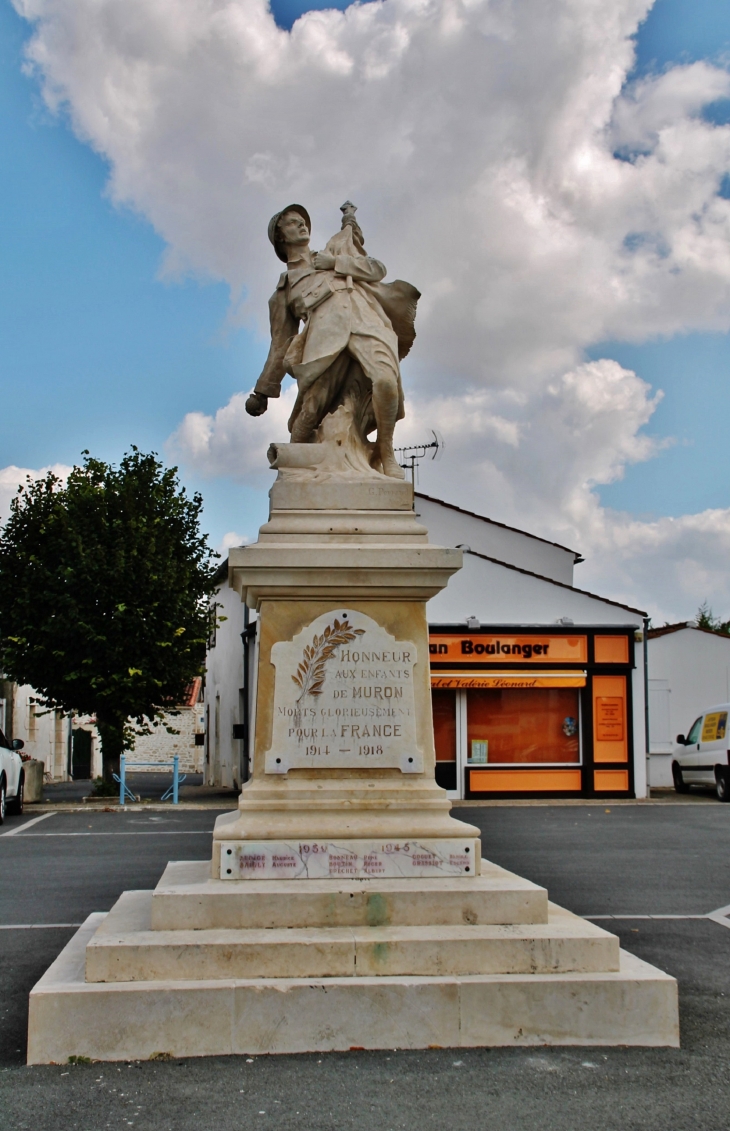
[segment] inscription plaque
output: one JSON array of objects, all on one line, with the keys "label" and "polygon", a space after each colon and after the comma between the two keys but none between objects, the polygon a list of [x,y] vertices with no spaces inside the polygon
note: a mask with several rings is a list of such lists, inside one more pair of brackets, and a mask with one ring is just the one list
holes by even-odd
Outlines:
[{"label": "inscription plaque", "polygon": [[326,839],[301,841],[222,842],[220,878],[230,880],[253,879],[375,879],[474,876],[479,870],[479,839],[432,839],[415,841],[349,840],[329,843]]},{"label": "inscription plaque", "polygon": [[317,618],[290,642],[280,641],[272,647],[271,659],[276,670],[272,745],[265,758],[265,773],[282,774],[293,768],[322,769],[396,768],[406,773],[423,773],[423,755],[416,745],[413,675],[418,650],[411,641],[398,641],[363,612],[336,609]]},{"label": "inscription plaque", "polygon": [[616,696],[598,696],[596,700],[596,739],[600,741],[624,741],[624,702],[622,697]]}]

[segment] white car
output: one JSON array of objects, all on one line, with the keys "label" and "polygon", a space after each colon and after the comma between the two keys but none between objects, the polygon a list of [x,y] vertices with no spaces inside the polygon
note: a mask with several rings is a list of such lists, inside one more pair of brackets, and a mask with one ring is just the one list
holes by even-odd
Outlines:
[{"label": "white car", "polygon": [[686,736],[681,734],[677,735],[672,770],[675,790],[679,793],[687,793],[691,784],[714,785],[719,801],[730,801],[730,749],[728,741],[727,727],[730,704],[725,703],[711,707],[696,719]]},{"label": "white car", "polygon": [[22,740],[17,739],[10,742],[0,729],[0,825],[4,822],[6,813],[22,814],[24,799],[24,777],[23,764],[19,752],[24,747]]}]

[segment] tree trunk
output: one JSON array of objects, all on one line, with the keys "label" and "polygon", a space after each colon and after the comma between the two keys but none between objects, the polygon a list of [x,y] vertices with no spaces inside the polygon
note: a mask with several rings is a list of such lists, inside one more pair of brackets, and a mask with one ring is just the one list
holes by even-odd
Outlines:
[{"label": "tree trunk", "polygon": [[102,765],[102,779],[104,783],[115,784],[113,774],[120,774],[120,757],[124,750],[124,719],[102,717],[97,714],[97,726],[101,741]]}]

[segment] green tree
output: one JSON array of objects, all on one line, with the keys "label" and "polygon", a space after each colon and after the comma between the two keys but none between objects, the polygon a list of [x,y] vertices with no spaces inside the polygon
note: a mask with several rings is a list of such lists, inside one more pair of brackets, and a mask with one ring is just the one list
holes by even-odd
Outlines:
[{"label": "green tree", "polygon": [[714,615],[706,600],[699,608],[695,619],[695,623],[697,627],[711,630],[723,634],[730,635],[730,620],[723,621],[718,617]]},{"label": "green tree", "polygon": [[165,714],[182,699],[187,684],[203,670],[210,615],[213,554],[200,530],[201,496],[189,497],[179,484],[176,468],[165,469],[154,454],[145,455],[133,447],[117,469],[84,453],[84,466],[74,467],[65,484],[51,473],[20,488],[11,505],[11,514],[0,536],[0,664],[7,677],[37,689],[46,707],[95,716],[101,739],[104,781],[110,781],[124,747],[133,747],[136,729],[164,722]]}]

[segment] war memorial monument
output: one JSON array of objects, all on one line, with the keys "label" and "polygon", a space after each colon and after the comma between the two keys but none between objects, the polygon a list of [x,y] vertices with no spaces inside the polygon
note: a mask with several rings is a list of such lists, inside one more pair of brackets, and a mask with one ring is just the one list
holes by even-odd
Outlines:
[{"label": "war memorial monument", "polygon": [[170,862],[154,891],[125,891],[110,912],[91,915],[30,994],[28,1063],[65,1062],[70,1055],[102,1060],[339,1050],[515,1045],[678,1045],[677,982],[620,948],[616,936],[549,902],[546,890],[481,859],[479,829],[452,817],[446,792],[436,785],[425,603],[461,568],[461,549],[433,546],[415,514],[413,492],[393,454],[393,428],[404,412],[399,363],[413,345],[418,290],[405,282],[384,283],[385,266],[367,254],[353,204],[345,204],[341,228],[320,253],[309,249],[310,221],[305,208],[292,204],[272,218],[268,236],[285,267],[270,303],[272,349],[246,409],[259,417],[289,373],[299,385],[287,443],[272,443],[268,458],[277,475],[270,493],[270,514],[255,543],[229,552],[229,583],[258,615],[258,657],[252,779],[244,786],[237,811],[217,818],[210,862]]}]

